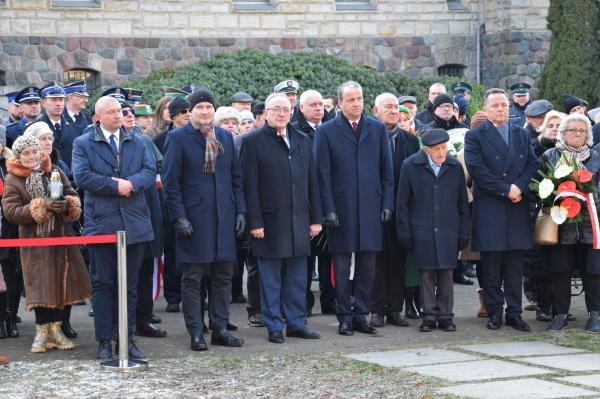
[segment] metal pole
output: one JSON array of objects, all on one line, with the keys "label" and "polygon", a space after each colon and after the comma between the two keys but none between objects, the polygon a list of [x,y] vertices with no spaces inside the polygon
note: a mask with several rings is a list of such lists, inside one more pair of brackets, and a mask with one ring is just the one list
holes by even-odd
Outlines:
[{"label": "metal pole", "polygon": [[117,231],[117,250],[118,272],[118,311],[119,329],[118,333],[119,337],[119,358],[107,361],[101,364],[103,368],[125,372],[134,372],[146,370],[148,366],[147,362],[128,358],[128,317],[127,284],[127,254],[126,231]]}]

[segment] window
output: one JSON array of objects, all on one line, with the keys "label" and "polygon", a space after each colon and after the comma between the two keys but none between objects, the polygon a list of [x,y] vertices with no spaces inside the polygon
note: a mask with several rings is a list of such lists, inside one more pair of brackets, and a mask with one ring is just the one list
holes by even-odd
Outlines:
[{"label": "window", "polygon": [[97,8],[101,6],[101,0],[52,0],[52,7],[65,7],[80,8],[78,7],[85,8]]},{"label": "window", "polygon": [[464,74],[465,65],[455,64],[447,64],[442,66],[438,67],[438,76],[446,76],[457,77],[462,78]]},{"label": "window", "polygon": [[63,72],[63,81],[65,85],[74,82],[85,80],[87,92],[91,94],[98,88],[100,87],[100,75],[97,71],[84,69],[74,69],[67,71]]},{"label": "window", "polygon": [[269,0],[233,0],[233,10],[273,10],[277,7]]},{"label": "window", "polygon": [[466,5],[462,4],[460,0],[447,0],[448,10],[451,11],[470,11],[470,7]]},{"label": "window", "polygon": [[374,4],[374,0],[336,0],[335,2],[336,6],[336,10],[341,10],[339,11],[348,10],[376,10],[376,5]]}]

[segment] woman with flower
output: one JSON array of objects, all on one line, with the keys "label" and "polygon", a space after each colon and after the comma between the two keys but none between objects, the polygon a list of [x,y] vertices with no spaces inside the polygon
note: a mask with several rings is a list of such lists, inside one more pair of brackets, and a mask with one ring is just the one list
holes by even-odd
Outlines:
[{"label": "woman with flower", "polygon": [[[550,330],[559,330],[567,326],[571,295],[571,277],[573,269],[578,268],[582,276],[585,293],[585,300],[589,315],[584,331],[595,333],[600,331],[600,250],[594,250],[592,246],[593,240],[592,226],[585,202],[581,202],[575,197],[567,196],[557,200],[552,212],[553,221],[558,222],[567,219],[564,223],[559,223],[559,240],[557,245],[541,246],[541,252],[551,277],[552,285],[552,303],[554,318],[549,327]],[[598,186],[600,166],[600,153],[591,148],[593,142],[591,125],[588,119],[583,115],[575,113],[564,118],[561,122],[558,130],[556,147],[546,151],[541,158],[541,164],[554,166],[554,178],[563,180],[556,188],[556,195],[565,192],[572,192],[583,185],[593,182],[594,187]],[[552,192],[547,181],[542,181],[538,194],[542,198],[549,196],[548,191]],[[598,209],[597,195],[593,196]]]}]

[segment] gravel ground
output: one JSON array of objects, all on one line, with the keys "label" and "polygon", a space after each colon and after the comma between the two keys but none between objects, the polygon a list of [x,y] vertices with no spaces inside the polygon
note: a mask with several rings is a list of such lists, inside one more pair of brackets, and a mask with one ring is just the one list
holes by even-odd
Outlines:
[{"label": "gravel ground", "polygon": [[432,386],[420,377],[395,370],[342,358],[340,354],[298,354],[289,355],[237,357],[233,356],[213,357],[193,356],[154,362],[146,372],[128,375],[103,371],[95,361],[15,362],[0,372],[0,398],[46,398],[50,397],[87,398],[143,398],[166,397],[189,398],[394,398],[434,398]]}]

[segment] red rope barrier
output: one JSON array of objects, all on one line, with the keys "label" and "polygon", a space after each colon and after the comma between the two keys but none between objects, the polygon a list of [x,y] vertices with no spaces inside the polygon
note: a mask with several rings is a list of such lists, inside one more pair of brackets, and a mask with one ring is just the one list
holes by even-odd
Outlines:
[{"label": "red rope barrier", "polygon": [[34,238],[18,239],[0,239],[0,248],[9,247],[27,247],[50,246],[78,245],[85,244],[98,244],[117,243],[117,235],[111,235],[85,236],[65,237]]}]

